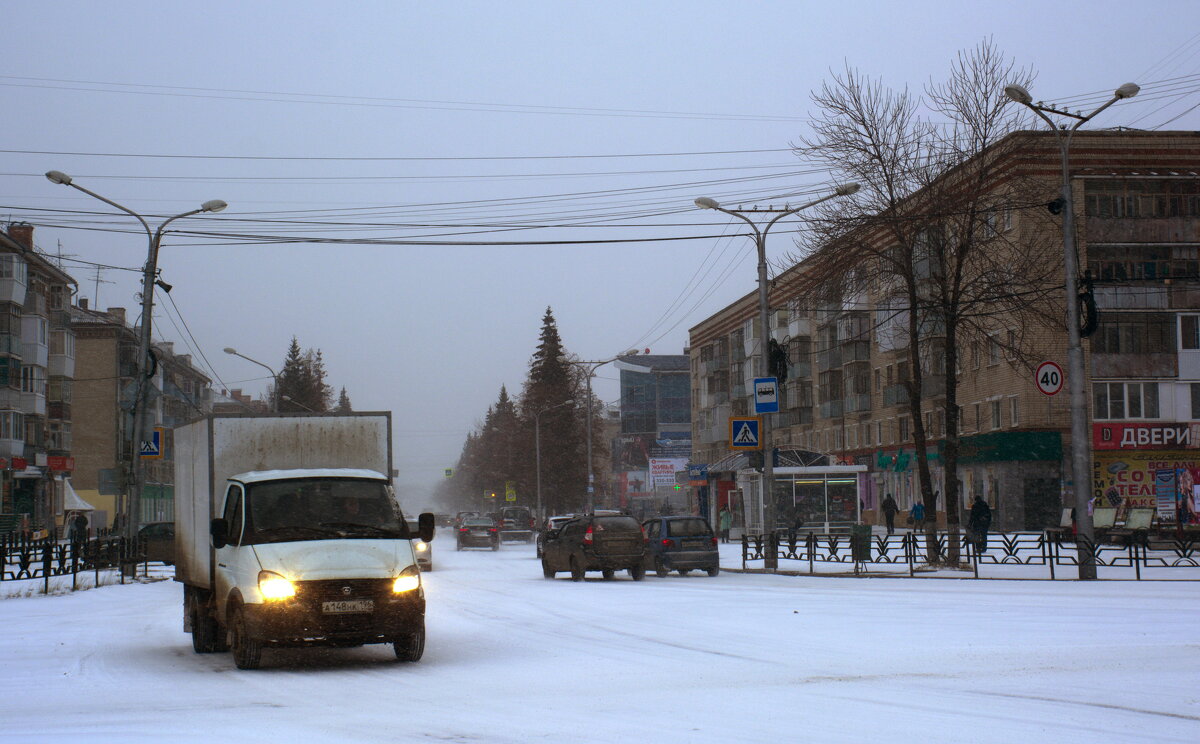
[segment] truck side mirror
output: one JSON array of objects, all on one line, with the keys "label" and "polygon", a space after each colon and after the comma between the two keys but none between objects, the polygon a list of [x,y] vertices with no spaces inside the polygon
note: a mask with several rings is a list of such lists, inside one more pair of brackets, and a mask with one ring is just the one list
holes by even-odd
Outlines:
[{"label": "truck side mirror", "polygon": [[427,543],[432,541],[434,537],[436,524],[435,517],[433,513],[426,512],[419,515],[418,522],[418,531],[421,540]]},{"label": "truck side mirror", "polygon": [[222,518],[213,518],[210,524],[210,533],[212,540],[213,546],[216,550],[225,547],[228,543],[228,524],[226,520]]}]

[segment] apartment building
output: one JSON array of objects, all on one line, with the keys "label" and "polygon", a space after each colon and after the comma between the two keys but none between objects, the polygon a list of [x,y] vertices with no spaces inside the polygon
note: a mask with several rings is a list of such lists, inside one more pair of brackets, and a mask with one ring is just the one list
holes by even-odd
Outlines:
[{"label": "apartment building", "polygon": [[[124,509],[132,431],[132,413],[139,343],[138,327],[128,324],[125,308],[115,307],[102,311],[89,308],[85,299],[72,309],[72,326],[77,340],[78,372],[75,399],[76,476],[73,482],[77,493],[104,514],[105,526],[110,526]],[[193,365],[190,355],[176,354],[172,342],[158,342],[153,345],[155,364],[150,401],[149,418],[160,439],[161,457],[144,460],[145,474],[139,522],[173,520],[173,429],[211,411],[213,398],[209,378]]]},{"label": "apartment building", "polygon": [[[1012,134],[996,151],[993,213],[987,220],[998,250],[1042,251],[1046,280],[1060,289],[1041,310],[1042,324],[1017,316],[987,318],[981,331],[956,343],[959,452],[959,507],[978,494],[992,504],[998,529],[1036,529],[1057,524],[1078,483],[1102,503],[1121,507],[1156,506],[1162,519],[1171,519],[1170,484],[1199,479],[1200,391],[1200,135],[1189,132],[1084,132],[1076,134],[1071,153],[1079,254],[1091,280],[1094,332],[1085,339],[1094,471],[1076,478],[1070,467],[1070,413],[1067,392],[1048,397],[1036,387],[1032,368],[1043,359],[1065,365],[1066,334],[1062,322],[1062,222],[1047,210],[1060,182],[1059,151],[1049,131]],[[861,469],[859,510],[869,522],[884,494],[891,493],[904,508],[920,497],[910,395],[912,375],[904,313],[897,311],[884,282],[832,282],[819,252],[776,277],[771,292],[771,338],[787,356],[788,380],[780,386],[781,413],[772,414],[776,464],[815,463]],[[752,413],[752,380],[766,373],[759,368],[760,332],[756,293],[751,293],[690,329],[695,462],[705,463],[719,505],[744,496],[743,517],[750,528],[761,527],[762,502],[757,473],[729,449],[728,417]],[[946,418],[945,337],[928,327],[921,339],[922,415],[935,490],[942,494]],[[776,506],[783,514],[799,498],[795,482],[776,484]],[[1030,193],[1047,194],[1044,202],[1029,204]],[[1014,203],[1014,184],[1020,183],[1023,197]],[[840,252],[842,262],[856,255],[852,248]],[[854,240],[887,240],[871,233]]]},{"label": "apartment building", "polygon": [[0,532],[17,528],[52,529],[62,524],[65,481],[73,472],[71,399],[75,359],[74,340],[67,318],[75,280],[35,249],[31,224],[11,224],[0,235]]}]

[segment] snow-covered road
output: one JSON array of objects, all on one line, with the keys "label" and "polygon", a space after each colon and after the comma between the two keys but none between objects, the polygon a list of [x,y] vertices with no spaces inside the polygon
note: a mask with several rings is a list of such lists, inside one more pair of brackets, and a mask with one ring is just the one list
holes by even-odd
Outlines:
[{"label": "snow-covered road", "polygon": [[1196,742],[1200,735],[1200,583],[958,581],[954,580],[817,578],[735,574],[605,581],[544,580],[530,545],[457,553],[444,537],[435,543],[435,571],[426,575],[428,640],[425,658],[416,665],[397,663],[386,645],[344,650],[267,650],[261,671],[237,671],[228,654],[194,655],[181,626],[181,586],[170,581],[93,589],[69,595],[0,599],[0,741],[212,741],[743,742]]}]

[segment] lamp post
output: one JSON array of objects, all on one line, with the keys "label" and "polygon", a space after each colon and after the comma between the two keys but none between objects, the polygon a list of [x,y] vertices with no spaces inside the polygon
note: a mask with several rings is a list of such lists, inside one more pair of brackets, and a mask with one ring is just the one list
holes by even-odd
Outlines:
[{"label": "lamp post", "polygon": [[70,176],[60,171],[50,170],[44,176],[53,183],[69,186],[128,214],[140,222],[148,237],[148,257],[143,269],[142,303],[138,361],[138,375],[135,392],[131,443],[130,484],[125,527],[127,537],[133,538],[137,535],[144,473],[141,458],[141,447],[146,427],[144,422],[148,412],[151,360],[153,295],[157,272],[157,260],[162,237],[167,225],[178,219],[206,212],[220,212],[227,207],[226,201],[218,200],[205,201],[199,208],[168,217],[154,231],[143,216],[128,208],[75,183]]},{"label": "lamp post", "polygon": [[589,513],[594,511],[594,475],[592,467],[592,430],[593,426],[592,409],[592,392],[591,381],[597,369],[622,357],[637,355],[639,350],[631,349],[609,359],[601,361],[580,361],[571,363],[582,365],[589,365],[586,372],[586,421],[585,425],[586,437],[587,487],[585,506],[585,511]]},{"label": "lamp post", "polygon": [[[278,413],[278,400],[280,396],[279,387],[279,378],[272,368],[261,362],[240,353],[235,349],[231,347],[224,347],[224,352],[231,355],[237,356],[265,368],[271,374],[274,381],[274,389],[270,398],[270,409],[272,413]],[[291,402],[295,402],[290,398],[286,398]]]},{"label": "lamp post", "polygon": [[[1005,93],[1013,101],[1027,107],[1048,124],[1055,137],[1060,153],[1061,179],[1060,196],[1064,257],[1064,278],[1068,342],[1067,355],[1067,381],[1070,397],[1072,449],[1072,475],[1074,486],[1074,505],[1077,539],[1077,560],[1080,580],[1096,578],[1093,520],[1088,510],[1089,494],[1088,480],[1091,475],[1084,359],[1082,350],[1079,303],[1079,269],[1075,243],[1074,208],[1073,192],[1069,169],[1069,150],[1073,134],[1085,123],[1116,102],[1136,95],[1140,89],[1136,84],[1126,83],[1115,90],[1111,99],[1086,116],[1033,102],[1031,94],[1022,86],[1015,84],[1005,86]],[[1070,127],[1057,125],[1048,117],[1048,113],[1077,120]]]},{"label": "lamp post", "polygon": [[290,396],[284,395],[279,396],[284,400],[288,402],[298,406],[312,413],[318,413],[312,409],[308,406],[296,400]]},{"label": "lamp post", "polygon": [[536,511],[538,523],[541,524],[544,519],[541,485],[540,429],[540,417],[549,411],[558,408],[574,403],[569,400],[543,409],[535,414],[535,449],[536,471]]},{"label": "lamp post", "polygon": [[[833,193],[796,207],[757,209],[727,209],[722,207],[715,200],[705,197],[695,199],[696,206],[725,213],[743,220],[753,229],[757,248],[758,270],[759,319],[761,329],[760,350],[761,375],[769,375],[770,367],[769,341],[770,335],[766,249],[766,235],[777,222],[785,217],[839,196],[851,195],[859,190],[859,183],[850,183],[838,186]],[[763,452],[762,486],[764,530],[770,536],[775,531],[774,476],[773,451],[771,441],[770,416],[764,415],[761,422],[759,443]],[[764,568],[775,571],[779,563],[776,553],[773,549],[767,551]],[[746,214],[770,214],[775,215],[761,228]]]}]

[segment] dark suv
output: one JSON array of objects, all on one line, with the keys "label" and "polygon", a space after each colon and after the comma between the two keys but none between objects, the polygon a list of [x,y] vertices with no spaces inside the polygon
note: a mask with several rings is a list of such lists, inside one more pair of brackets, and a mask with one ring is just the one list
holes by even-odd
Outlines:
[{"label": "dark suv", "polygon": [[719,555],[715,534],[706,519],[693,516],[667,516],[649,519],[642,523],[646,538],[646,563],[655,570],[658,576],[663,577],[675,569],[681,576],[693,569],[706,570],[711,577],[719,574]]},{"label": "dark suv", "polygon": [[639,581],[644,578],[644,560],[645,538],[641,527],[634,518],[627,516],[608,516],[586,515],[572,519],[559,528],[547,531],[544,540],[542,560],[543,573],[546,578],[554,578],[558,571],[569,571],[573,581],[581,581],[586,571],[601,571],[605,579],[611,579],[617,570],[628,570],[632,579]]}]

